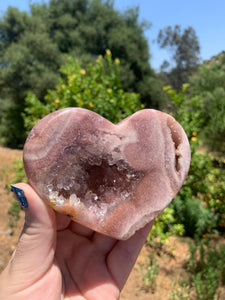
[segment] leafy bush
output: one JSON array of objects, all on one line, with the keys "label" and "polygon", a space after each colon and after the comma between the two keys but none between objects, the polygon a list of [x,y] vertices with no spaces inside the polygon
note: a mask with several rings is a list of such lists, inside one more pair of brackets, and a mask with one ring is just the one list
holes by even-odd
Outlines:
[{"label": "leafy bush", "polygon": [[224,231],[225,229],[225,172],[224,168],[218,169],[220,168],[214,168],[212,172],[208,175],[209,188],[209,192],[205,195],[205,199],[204,199],[210,208],[214,213],[217,216],[218,220],[217,224],[218,230],[220,230]]},{"label": "leafy bush", "polygon": [[[188,176],[182,188],[170,205],[156,220],[148,240],[157,235],[161,237],[162,242],[173,233],[177,226],[181,229],[179,233],[192,237],[196,236],[201,237],[204,233],[219,230],[224,230],[225,226],[225,176],[224,163],[222,159],[212,157],[205,152],[201,152],[198,150],[202,143],[200,138],[201,126],[201,106],[198,97],[194,97],[190,99],[187,90],[189,85],[185,84],[179,94],[168,86],[164,87],[173,104],[173,114],[175,118],[183,127],[188,137],[190,144],[192,153],[190,169]],[[215,167],[215,161],[217,166]]]},{"label": "leafy bush", "polygon": [[208,145],[211,150],[219,151],[223,156],[225,153],[225,83],[225,53],[221,53],[221,54],[200,66],[198,69],[197,73],[192,76],[189,80],[191,88],[189,92],[191,97],[198,97],[199,101],[200,108],[201,114],[201,135],[204,140],[204,143]]},{"label": "leafy bush", "polygon": [[214,246],[206,239],[206,240],[199,242],[197,241],[189,243],[189,250],[190,256],[187,265],[187,269],[189,272],[191,279],[190,284],[194,287],[197,300],[208,300],[219,299],[219,285],[225,285],[225,274],[224,270],[225,258],[225,245],[220,245],[219,249]]},{"label": "leafy bush", "polygon": [[183,225],[185,234],[190,237],[196,237],[194,236],[200,237],[210,228],[214,228],[216,219],[213,213],[209,208],[204,206],[201,200],[197,198],[184,200],[179,197],[174,199],[171,205],[174,209],[174,213],[176,216],[176,221]]},{"label": "leafy bush", "polygon": [[100,55],[95,64],[90,64],[84,69],[79,62],[73,61],[75,60],[69,56],[67,62],[61,69],[61,77],[55,90],[49,91],[45,98],[45,103],[40,102],[34,94],[30,93],[26,99],[26,105],[24,117],[24,121],[27,132],[44,116],[58,109],[69,107],[79,107],[91,110],[101,115],[114,123],[116,123],[143,107],[140,101],[139,95],[134,93],[127,93],[123,91],[120,81],[119,63],[120,65],[119,59],[112,60],[111,52],[108,49],[104,58]]},{"label": "leafy bush", "polygon": [[156,219],[151,231],[147,239],[147,243],[151,244],[153,243],[155,238],[160,238],[160,242],[161,246],[165,243],[169,236],[173,235],[173,234],[182,236],[184,233],[184,225],[180,223],[178,223],[176,218],[175,217],[175,212],[174,208],[170,206],[165,209]]},{"label": "leafy bush", "polygon": [[154,253],[149,253],[148,260],[146,260],[145,265],[140,265],[141,274],[143,286],[146,291],[150,291],[153,293],[155,292],[156,288],[156,280],[158,276],[159,272],[159,265],[155,257]]},{"label": "leafy bush", "polygon": [[204,300],[209,300],[220,299],[220,287],[225,285],[225,274],[224,270],[225,256],[225,245],[215,246],[209,239],[205,239],[201,240],[196,239],[188,242],[189,248],[189,256],[185,267],[187,271],[188,278],[180,279],[179,282],[179,287],[175,289],[171,293],[171,300],[189,299]]},{"label": "leafy bush", "polygon": [[169,300],[190,300],[190,296],[191,288],[188,283],[187,280],[183,279],[182,278],[179,282],[179,286],[181,287],[176,288],[172,291],[170,292],[170,296]]}]

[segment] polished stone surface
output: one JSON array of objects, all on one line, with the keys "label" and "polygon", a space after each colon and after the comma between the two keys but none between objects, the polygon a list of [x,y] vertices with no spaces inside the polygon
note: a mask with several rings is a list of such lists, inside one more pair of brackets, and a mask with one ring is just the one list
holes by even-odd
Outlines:
[{"label": "polished stone surface", "polygon": [[169,115],[155,110],[147,109],[139,111],[115,125],[94,112],[79,108],[66,108],[50,114],[41,120],[31,131],[24,146],[24,167],[30,183],[40,196],[57,211],[70,216],[73,220],[98,232],[120,239],[127,239],[136,231],[157,216],[170,202],[180,189],[187,175],[190,163],[190,149],[188,140],[182,127]]}]

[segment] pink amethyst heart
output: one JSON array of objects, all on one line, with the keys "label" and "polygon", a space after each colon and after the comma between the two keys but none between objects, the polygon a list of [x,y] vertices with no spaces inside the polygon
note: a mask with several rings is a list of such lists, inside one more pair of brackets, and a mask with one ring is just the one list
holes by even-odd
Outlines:
[{"label": "pink amethyst heart", "polygon": [[52,113],[40,120],[30,133],[24,147],[24,166],[29,182],[41,197],[58,212],[70,216],[74,221],[103,234],[119,239],[127,239],[139,229],[156,217],[171,201],[181,187],[188,173],[190,162],[190,146],[184,130],[174,118],[167,114],[159,111],[148,109],[139,111],[115,125],[99,115],[89,110],[78,108],[66,108]]}]

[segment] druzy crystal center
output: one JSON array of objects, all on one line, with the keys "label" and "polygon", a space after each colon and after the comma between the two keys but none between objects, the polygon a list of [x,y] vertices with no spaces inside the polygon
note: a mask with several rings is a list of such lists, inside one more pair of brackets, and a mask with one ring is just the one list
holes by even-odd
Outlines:
[{"label": "druzy crystal center", "polygon": [[[48,193],[50,202],[57,206],[68,204],[75,206],[82,205],[89,209],[93,209],[101,222],[103,214],[112,211],[115,206],[125,199],[132,201],[133,192],[144,174],[143,172],[134,170],[122,159],[117,160],[113,158],[112,154],[99,153],[99,148],[96,148],[91,145],[91,152],[88,144],[84,145],[73,144],[73,145],[65,147],[59,156],[56,162],[52,167],[50,171],[51,176],[47,175],[45,179],[46,185],[46,193]],[[121,151],[117,148],[115,152],[118,154]]]}]

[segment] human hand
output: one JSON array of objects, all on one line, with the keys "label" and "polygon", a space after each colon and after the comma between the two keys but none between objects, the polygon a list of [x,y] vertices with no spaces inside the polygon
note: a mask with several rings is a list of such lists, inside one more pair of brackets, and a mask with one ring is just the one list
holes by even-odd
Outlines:
[{"label": "human hand", "polygon": [[25,224],[19,240],[18,245],[7,267],[0,276],[0,299],[9,300],[18,300],[22,299],[37,300],[44,299],[48,300],[69,299],[80,300],[85,299],[96,300],[105,299],[110,300],[118,299],[120,292],[123,287],[152,226],[153,222],[149,223],[143,228],[136,232],[132,237],[125,241],[116,240],[93,231],[74,222],[66,216],[60,215],[56,213],[44,203],[30,185],[22,183],[15,186],[23,190],[28,202],[28,208],[25,209]]}]

